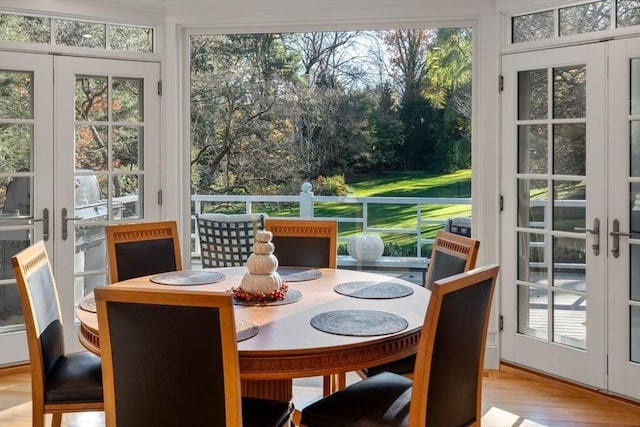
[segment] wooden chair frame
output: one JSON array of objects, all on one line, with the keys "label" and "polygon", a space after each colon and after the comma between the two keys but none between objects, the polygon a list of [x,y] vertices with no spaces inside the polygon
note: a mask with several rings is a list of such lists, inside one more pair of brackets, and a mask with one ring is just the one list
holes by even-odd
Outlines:
[{"label": "wooden chair frame", "polygon": [[[461,258],[466,258],[466,263],[464,267],[464,272],[475,268],[480,244],[478,240],[472,239],[467,237],[444,231],[438,231],[432,250],[430,260],[430,267],[432,262],[436,259],[438,252],[444,253]],[[434,269],[428,268],[425,285],[428,289],[434,281]]]},{"label": "wooden chair frame", "polygon": [[[349,422],[359,425],[406,425],[410,427],[427,427],[427,420],[434,425],[459,425],[480,426],[482,412],[482,381],[487,332],[499,266],[492,264],[442,279],[435,282],[425,317],[418,347],[414,380],[409,380],[392,373],[385,372],[352,385],[323,400],[313,403],[302,411],[301,427],[310,426],[328,426],[334,419],[341,419],[344,426]],[[382,406],[367,408],[370,399],[376,399]],[[349,408],[356,410],[358,415],[350,419]],[[390,391],[385,399],[377,399]],[[458,398],[469,398],[459,402]]]},{"label": "wooden chair frame", "polygon": [[[265,221],[265,229],[272,232],[274,237],[296,237],[329,239],[329,264],[324,267],[333,268],[337,268],[337,235],[338,225],[336,221],[324,220],[289,219],[267,218]],[[276,255],[277,253],[277,243],[276,245]]]},{"label": "wooden chair frame", "polygon": [[447,295],[468,287],[474,286],[491,280],[490,290],[487,297],[488,303],[484,313],[480,351],[477,366],[476,410],[475,419],[472,425],[480,425],[482,414],[482,397],[481,397],[486,340],[491,309],[499,268],[498,264],[492,264],[439,280],[435,282],[426,315],[424,325],[420,339],[414,372],[412,395],[417,397],[411,399],[409,418],[409,427],[426,427],[426,414],[428,410],[429,388],[436,339],[444,301]]},{"label": "wooden chair frame", "polygon": [[182,262],[180,248],[179,238],[176,221],[162,221],[160,222],[154,222],[108,225],[105,229],[106,239],[108,251],[108,266],[110,283],[115,283],[121,280],[118,270],[116,251],[116,246],[121,243],[166,239],[172,239],[173,241],[176,270],[182,270]]},{"label": "wooden chair frame", "polygon": [[103,365],[103,377],[105,404],[106,427],[116,427],[116,401],[117,397],[115,388],[110,325],[107,304],[111,302],[126,302],[153,305],[199,307],[214,307],[218,309],[220,318],[221,348],[224,362],[223,373],[225,385],[224,390],[226,426],[242,427],[242,411],[239,363],[232,298],[229,293],[196,293],[179,290],[163,290],[139,288],[98,287],[94,290],[100,333],[100,342]]},{"label": "wooden chair frame", "polygon": [[12,258],[12,262],[17,282],[22,306],[24,310],[24,317],[30,361],[32,397],[32,426],[37,427],[43,427],[45,414],[53,414],[52,426],[60,427],[63,413],[93,411],[104,411],[104,402],[52,403],[46,404],[44,400],[45,384],[44,359],[40,336],[43,331],[48,325],[39,324],[39,317],[35,312],[34,299],[27,281],[45,265],[50,276],[49,280],[52,285],[51,293],[52,297],[50,303],[55,312],[49,313],[57,318],[62,325],[62,316],[57,289],[50,262],[43,242],[39,241],[20,252]]}]

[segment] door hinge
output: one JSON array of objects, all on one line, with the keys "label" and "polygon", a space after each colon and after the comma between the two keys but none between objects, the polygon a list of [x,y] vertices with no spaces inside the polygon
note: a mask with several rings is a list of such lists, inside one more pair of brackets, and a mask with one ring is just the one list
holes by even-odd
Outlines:
[{"label": "door hinge", "polygon": [[504,209],[504,198],[501,194],[499,197],[499,212],[502,212]]},{"label": "door hinge", "polygon": [[163,85],[161,80],[159,81],[158,82],[157,87],[158,95],[161,96],[162,96],[163,90]]},{"label": "door hinge", "polygon": [[499,317],[499,322],[498,329],[500,332],[503,331],[504,327],[504,319],[503,315],[500,314]]},{"label": "door hinge", "polygon": [[157,195],[158,205],[162,206],[163,202],[163,191],[161,190],[159,190]]},{"label": "door hinge", "polygon": [[504,77],[503,75],[499,75],[498,78],[498,86],[499,92],[502,92],[504,89]]}]

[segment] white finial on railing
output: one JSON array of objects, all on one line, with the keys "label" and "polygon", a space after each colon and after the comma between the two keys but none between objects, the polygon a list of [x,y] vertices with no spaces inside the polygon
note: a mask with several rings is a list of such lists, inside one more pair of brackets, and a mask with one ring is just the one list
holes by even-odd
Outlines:
[{"label": "white finial on railing", "polygon": [[310,219],[313,218],[313,196],[312,185],[309,181],[304,181],[301,186],[300,201],[300,218]]}]

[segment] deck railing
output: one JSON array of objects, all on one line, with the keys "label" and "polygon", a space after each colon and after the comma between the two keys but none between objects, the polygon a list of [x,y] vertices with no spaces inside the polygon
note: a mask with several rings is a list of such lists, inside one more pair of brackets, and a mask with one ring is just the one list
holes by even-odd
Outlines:
[{"label": "deck railing", "polygon": [[[470,212],[471,198],[390,197],[314,196],[310,184],[304,183],[300,194],[295,196],[275,195],[193,195],[191,199],[193,206],[192,224],[195,224],[195,216],[211,209],[205,209],[205,205],[244,205],[243,213],[254,213],[259,210],[254,209],[255,206],[269,204],[275,205],[284,204],[298,206],[290,211],[299,212],[296,217],[308,219],[312,218],[319,219],[336,220],[340,224],[356,224],[365,233],[405,234],[415,236],[416,246],[416,258],[428,255],[422,253],[422,245],[433,243],[433,239],[423,237],[423,226],[432,225],[445,227],[448,218],[431,218],[423,214],[426,206],[439,205],[461,205],[461,212]],[[415,223],[408,227],[394,227],[382,228],[373,226],[369,222],[369,207],[374,204],[399,205],[411,205],[415,207]],[[334,217],[318,216],[316,208],[319,204],[344,205],[359,205],[360,209],[349,209],[350,217],[338,216]],[[192,256],[199,257],[199,247],[197,239],[197,227],[193,226],[192,231]],[[339,242],[345,242],[349,237],[339,237]],[[352,216],[352,212],[361,212],[360,216]]]}]

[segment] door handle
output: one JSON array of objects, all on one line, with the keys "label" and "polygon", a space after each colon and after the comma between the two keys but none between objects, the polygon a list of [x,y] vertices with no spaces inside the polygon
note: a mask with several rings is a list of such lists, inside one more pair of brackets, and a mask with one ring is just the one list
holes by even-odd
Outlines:
[{"label": "door handle", "polygon": [[67,239],[68,237],[68,222],[70,221],[81,220],[83,219],[80,217],[69,217],[67,216],[67,212],[68,212],[66,208],[62,208],[61,212],[62,224],[62,239],[63,241]]},{"label": "door handle", "polygon": [[575,226],[574,231],[580,231],[592,234],[593,238],[592,245],[592,249],[595,256],[599,255],[600,249],[599,250],[600,244],[600,221],[598,218],[594,218],[593,228],[592,229],[576,227]]},{"label": "door handle", "polygon": [[20,221],[22,225],[26,223],[23,221],[30,221],[30,223],[34,223],[41,222],[43,223],[42,240],[48,241],[49,237],[49,212],[48,208],[44,208],[42,218],[35,218],[32,216],[20,216],[16,218],[8,217],[2,219],[8,221]]},{"label": "door handle", "polygon": [[619,240],[620,236],[631,236],[631,234],[627,232],[619,232],[619,221],[614,218],[612,228],[613,226],[613,230],[608,234],[613,237],[612,242],[612,247],[611,252],[615,258],[618,258],[620,249],[619,244]]},{"label": "door handle", "polygon": [[48,208],[44,208],[43,211],[42,218],[31,218],[32,223],[33,222],[42,222],[43,227],[42,232],[42,238],[44,241],[48,241],[49,237],[49,212]]}]

